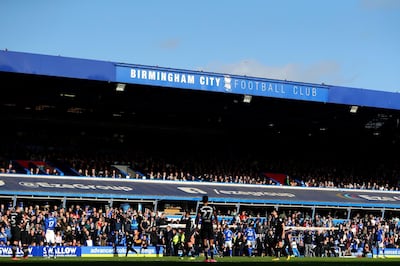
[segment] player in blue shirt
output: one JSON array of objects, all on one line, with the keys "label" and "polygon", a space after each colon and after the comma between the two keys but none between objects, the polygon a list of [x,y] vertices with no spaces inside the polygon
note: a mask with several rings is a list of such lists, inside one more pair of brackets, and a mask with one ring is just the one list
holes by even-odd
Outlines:
[{"label": "player in blue shirt", "polygon": [[381,249],[382,250],[382,254],[384,258],[385,256],[385,231],[381,224],[379,222],[378,226],[375,237],[376,237],[376,247],[377,257],[379,257],[380,253]]},{"label": "player in blue shirt", "polygon": [[[54,213],[50,212],[46,215],[45,222],[45,235],[47,251],[47,257],[50,257],[50,253],[54,254],[53,255],[53,258],[56,258],[56,254],[55,247],[56,243],[55,238],[55,230],[57,223],[57,218],[52,214]],[[52,246],[52,248],[49,247]]]},{"label": "player in blue shirt", "polygon": [[250,223],[246,229],[244,231],[244,236],[246,241],[246,245],[248,249],[248,255],[251,256],[252,256],[252,252],[256,245],[256,233],[252,223]]},{"label": "player in blue shirt", "polygon": [[229,252],[229,256],[232,257],[232,246],[233,246],[232,242],[234,234],[227,224],[226,224],[223,232],[224,236],[224,248],[226,252]]}]

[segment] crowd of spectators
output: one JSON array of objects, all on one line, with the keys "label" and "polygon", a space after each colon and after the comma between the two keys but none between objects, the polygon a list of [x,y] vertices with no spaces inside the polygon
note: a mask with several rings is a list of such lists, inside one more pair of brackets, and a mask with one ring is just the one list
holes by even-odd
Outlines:
[{"label": "crowd of spectators", "polygon": [[[168,217],[165,212],[156,211],[146,208],[142,212],[129,206],[111,207],[105,205],[96,207],[87,205],[83,201],[84,205],[76,204],[65,208],[55,205],[22,205],[25,223],[23,229],[29,232],[29,242],[31,246],[45,246],[44,218],[51,212],[57,219],[56,234],[56,241],[58,246],[125,246],[127,235],[132,234],[134,238],[134,245],[136,250],[153,246],[163,246],[165,256],[178,256],[177,250],[184,248],[183,244],[186,238],[193,238],[194,250],[196,255],[201,254],[201,247],[198,233],[194,228],[194,219],[195,213],[191,213],[192,219],[190,231],[178,226],[184,219],[184,214],[180,217]],[[343,220],[339,223],[334,222],[334,217],[329,214],[325,215],[316,214],[315,217],[310,217],[307,212],[300,210],[279,213],[287,229],[287,239],[290,243],[289,253],[293,256],[342,256],[358,254],[366,246],[377,247],[376,233],[382,229],[385,248],[400,248],[400,222],[398,214],[383,218],[367,211],[355,212],[352,218]],[[214,251],[221,256],[228,255],[224,242],[223,231],[226,225],[234,231],[232,256],[244,256],[249,255],[244,236],[244,230],[250,226],[254,227],[257,235],[257,240],[251,255],[260,256],[273,256],[272,238],[274,233],[271,214],[266,210],[267,215],[263,216],[243,210],[230,216],[219,216],[220,224],[215,233],[216,245]],[[0,207],[0,245],[10,245],[10,221],[11,205],[2,203]]]},{"label": "crowd of spectators", "polygon": [[[297,160],[277,157],[228,156],[224,154],[205,153],[194,155],[172,153],[153,153],[116,151],[106,151],[96,152],[85,150],[54,149],[50,151],[39,147],[27,147],[22,151],[16,148],[16,153],[2,152],[0,156],[0,173],[23,174],[59,175],[64,174],[68,176],[143,179],[203,182],[218,182],[240,184],[277,185],[275,181],[262,174],[268,172],[285,174],[287,179],[279,185],[314,187],[361,189],[399,191],[400,166],[395,159],[386,163],[378,162],[352,162],[346,163],[321,159],[317,157]],[[64,208],[57,206],[42,207],[29,205],[24,207],[25,218],[30,221],[25,230],[29,230],[30,242],[32,246],[45,244],[43,219],[49,212],[53,212],[59,221],[56,228],[57,245],[70,246],[114,246],[126,244],[127,235],[130,231],[134,236],[134,244],[139,250],[148,246],[164,246],[165,255],[177,255],[177,250],[181,248],[181,241],[184,231],[172,225],[181,223],[179,219],[171,219],[164,213],[146,209],[142,211],[131,208],[127,209],[102,206],[90,206],[85,204],[83,208],[78,204]],[[317,215],[313,217],[297,210],[286,214],[282,213],[287,227],[317,227],[321,229],[291,231],[290,237],[292,255],[298,254],[292,251],[297,249],[302,256],[342,256],[356,253],[367,246],[376,247],[376,229],[384,229],[385,247],[400,248],[400,224],[397,216],[382,217],[366,212],[337,224],[333,224],[333,217]],[[249,255],[243,233],[247,226],[253,225],[257,233],[256,245],[253,254],[259,256],[263,255],[272,256],[273,252],[270,241],[273,234],[270,216],[264,217],[239,214],[231,212],[228,219],[223,218],[215,236],[216,242],[215,251],[222,255],[226,253],[223,244],[223,229],[227,223],[235,232],[233,256]],[[9,220],[10,209],[4,204],[0,206],[0,245],[9,244],[10,235]],[[28,171],[18,164],[18,160],[42,162],[37,168],[34,163]],[[196,254],[201,254],[200,240],[194,229],[193,235]],[[132,171],[122,171],[115,165],[125,166]]]},{"label": "crowd of spectators", "polygon": [[[265,176],[264,172],[272,172],[284,174],[288,178],[280,185],[315,187],[384,190],[399,190],[400,174],[400,165],[395,162],[390,162],[386,165],[380,163],[352,164],[343,165],[333,162],[323,161],[315,158],[310,161],[298,160],[287,160],[272,158],[246,158],[227,157],[209,154],[203,154],[195,157],[191,156],[171,154],[166,155],[143,153],[131,153],[111,152],[95,153],[83,152],[77,153],[65,151],[44,152],[41,150],[33,152],[28,150],[18,158],[3,158],[0,162],[0,173],[14,173],[59,175],[62,171],[66,171],[65,175],[92,177],[147,179],[185,181],[215,182],[266,185],[276,185],[277,181]],[[22,170],[15,159],[38,161],[46,162],[46,167],[39,167]],[[124,165],[133,171],[127,173],[113,166],[116,165]]]}]

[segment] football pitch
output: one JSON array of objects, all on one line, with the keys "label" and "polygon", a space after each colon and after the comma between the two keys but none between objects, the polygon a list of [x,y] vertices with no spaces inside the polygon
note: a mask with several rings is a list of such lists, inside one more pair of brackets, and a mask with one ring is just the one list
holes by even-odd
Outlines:
[{"label": "football pitch", "polygon": [[[135,257],[131,258],[119,257],[104,258],[94,257],[59,257],[55,259],[39,258],[35,257],[24,260],[22,259],[14,261],[9,258],[2,257],[0,260],[0,265],[14,265],[18,264],[37,265],[59,265],[57,266],[70,265],[99,266],[108,265],[112,266],[135,265],[144,265],[148,266],[155,265],[171,266],[178,265],[209,264],[204,262],[204,258],[200,257],[193,260],[186,258],[180,259],[176,257],[144,258],[139,258]],[[256,264],[277,265],[298,265],[305,266],[338,265],[342,266],[383,265],[400,265],[400,258],[344,258],[292,258],[288,261],[284,258],[282,258],[278,261],[273,261],[271,257],[226,257],[222,258],[217,258],[217,263],[228,265],[233,264],[243,266],[248,266]]]}]

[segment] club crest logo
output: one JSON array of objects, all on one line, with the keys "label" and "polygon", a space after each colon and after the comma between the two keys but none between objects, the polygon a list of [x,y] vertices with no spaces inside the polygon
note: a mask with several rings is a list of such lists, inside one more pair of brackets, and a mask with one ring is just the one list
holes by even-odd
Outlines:
[{"label": "club crest logo", "polygon": [[232,80],[230,76],[224,76],[224,88],[226,92],[230,92],[232,91],[232,87],[231,82]]}]

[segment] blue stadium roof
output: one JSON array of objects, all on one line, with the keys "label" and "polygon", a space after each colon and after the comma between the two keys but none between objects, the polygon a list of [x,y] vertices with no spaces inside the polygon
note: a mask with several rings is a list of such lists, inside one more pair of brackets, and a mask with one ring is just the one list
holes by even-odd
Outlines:
[{"label": "blue stadium roof", "polygon": [[150,66],[74,58],[8,51],[0,51],[0,71],[5,72],[84,79],[120,83],[136,84],[165,87],[248,95],[271,97],[298,100],[361,106],[400,110],[400,93],[396,93],[338,86],[288,81],[215,73]]}]

